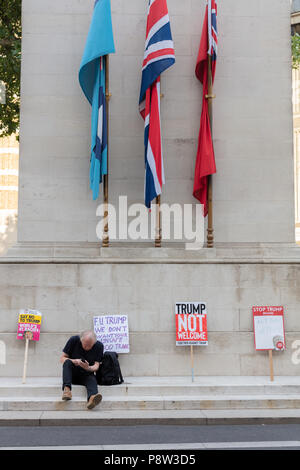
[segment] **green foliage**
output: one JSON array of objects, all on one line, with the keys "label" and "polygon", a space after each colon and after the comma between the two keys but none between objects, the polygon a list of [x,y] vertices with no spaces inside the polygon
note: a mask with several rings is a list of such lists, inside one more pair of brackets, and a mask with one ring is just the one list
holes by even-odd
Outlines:
[{"label": "green foliage", "polygon": [[20,92],[21,47],[21,0],[0,0],[0,80],[5,87],[5,104],[0,104],[0,137],[8,136],[12,134],[18,134],[19,128]]},{"label": "green foliage", "polygon": [[292,37],[292,65],[294,69],[298,69],[300,65],[300,35],[297,33],[295,33]]}]

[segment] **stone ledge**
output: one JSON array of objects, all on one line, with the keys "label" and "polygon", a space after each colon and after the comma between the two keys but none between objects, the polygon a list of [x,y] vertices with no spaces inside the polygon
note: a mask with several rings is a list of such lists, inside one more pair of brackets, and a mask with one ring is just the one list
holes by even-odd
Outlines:
[{"label": "stone ledge", "polygon": [[34,412],[30,411],[24,412],[0,412],[0,426],[101,426],[160,425],[231,425],[254,424],[300,424],[300,409],[276,410],[252,410],[206,410],[202,411],[192,410],[184,410],[168,411],[162,410],[156,411],[152,410],[130,411],[119,410],[115,411],[76,411],[72,412],[58,411]]},{"label": "stone ledge", "polygon": [[131,243],[125,244],[112,244],[107,248],[102,248],[100,243],[72,243],[68,244],[60,243],[22,243],[13,245],[4,256],[0,257],[0,264],[18,263],[71,264],[238,264],[242,263],[253,264],[300,264],[300,246],[295,243],[283,243],[279,244],[257,243],[216,244],[214,248],[204,248],[197,250],[185,250],[185,243],[179,244],[166,244],[161,248],[156,248],[148,243],[135,244]]}]

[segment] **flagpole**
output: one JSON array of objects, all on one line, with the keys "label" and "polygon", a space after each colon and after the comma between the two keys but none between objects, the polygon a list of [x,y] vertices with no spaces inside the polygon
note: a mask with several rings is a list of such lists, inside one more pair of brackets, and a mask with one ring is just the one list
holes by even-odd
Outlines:
[{"label": "flagpole", "polygon": [[[156,230],[155,247],[157,248],[161,248],[162,237],[161,220],[161,195],[160,195],[156,197]],[[161,91],[161,82],[160,84],[160,99],[164,99],[164,95]]]},{"label": "flagpole", "polygon": [[156,231],[155,246],[156,248],[160,248],[161,246],[161,242],[162,238],[161,233],[161,209],[160,211],[161,205],[161,197],[160,195],[156,197]]},{"label": "flagpole", "polygon": [[[213,180],[212,175],[208,175],[208,216],[207,239],[207,248],[214,248],[214,236],[213,231],[214,233],[213,222]],[[213,134],[213,100],[215,97],[213,94],[213,90],[212,67],[212,56],[208,54],[208,93],[205,97],[208,102],[208,112],[210,121],[211,135]]]},{"label": "flagpole", "polygon": [[109,55],[104,56],[105,66],[105,86],[106,108],[107,132],[107,174],[103,176],[103,183],[104,205],[104,220],[105,222],[102,242],[102,246],[105,248],[109,247],[109,236],[108,215],[109,183],[109,102],[111,95],[109,91]]}]

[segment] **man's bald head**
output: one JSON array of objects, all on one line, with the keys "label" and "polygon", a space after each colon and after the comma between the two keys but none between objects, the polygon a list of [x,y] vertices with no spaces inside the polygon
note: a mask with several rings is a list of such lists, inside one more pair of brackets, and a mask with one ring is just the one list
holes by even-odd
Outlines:
[{"label": "man's bald head", "polygon": [[97,340],[97,338],[94,332],[90,330],[85,330],[87,331],[82,332],[80,336],[81,343],[84,350],[88,351],[89,350],[93,347]]}]

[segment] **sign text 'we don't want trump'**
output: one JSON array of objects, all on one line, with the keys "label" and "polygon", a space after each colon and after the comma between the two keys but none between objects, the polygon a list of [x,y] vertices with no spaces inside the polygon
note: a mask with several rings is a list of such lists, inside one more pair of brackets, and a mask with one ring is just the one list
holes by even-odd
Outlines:
[{"label": "sign text 'we don't want trump'", "polygon": [[93,318],[94,326],[94,331],[97,337],[97,340],[103,343],[104,351],[112,351],[118,353],[130,353],[129,336],[128,315],[101,315]]},{"label": "sign text 'we don't want trump'", "polygon": [[176,346],[205,346],[208,344],[207,333],[207,321],[206,304],[203,302],[178,302],[175,306],[176,330]]}]

